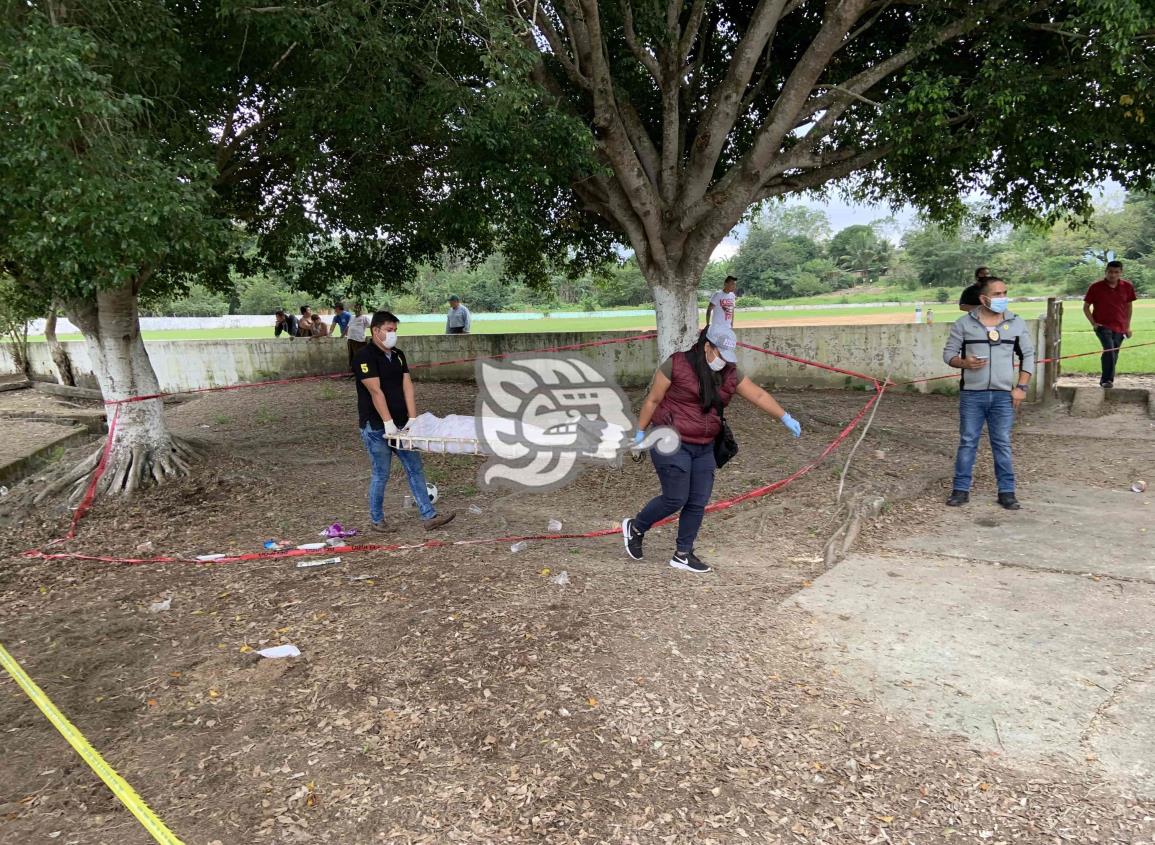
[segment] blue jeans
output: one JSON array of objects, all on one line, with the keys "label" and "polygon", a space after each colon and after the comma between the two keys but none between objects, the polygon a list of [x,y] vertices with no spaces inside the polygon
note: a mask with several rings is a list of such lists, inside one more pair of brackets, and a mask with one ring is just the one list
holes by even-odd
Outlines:
[{"label": "blue jeans", "polygon": [[1104,326],[1098,326],[1094,329],[1104,351],[1101,357],[1101,384],[1113,383],[1119,354],[1119,349],[1126,338],[1125,334],[1113,330]]},{"label": "blue jeans", "polygon": [[987,428],[994,458],[998,493],[1015,493],[1015,487],[1010,436],[1014,418],[1014,410],[1010,391],[990,390],[961,390],[960,395],[960,441],[955,464],[953,489],[969,492],[972,486],[973,470],[980,438],[985,424]]},{"label": "blue jeans", "polygon": [[384,430],[376,430],[367,425],[361,431],[361,437],[370,456],[372,471],[368,495],[370,517],[373,523],[381,523],[384,519],[383,504],[386,485],[390,476],[392,455],[396,455],[406,473],[410,489],[423,520],[436,517],[436,511],[430,500],[421,458],[418,452],[391,447],[385,440]]},{"label": "blue jeans", "polygon": [[649,452],[661,484],[662,493],[644,506],[635,519],[635,527],[644,533],[657,522],[677,512],[681,511],[676,549],[680,552],[692,552],[704,515],[704,509],[711,496],[716,468],[712,443],[698,445],[683,443],[678,451],[668,456],[654,450]]}]

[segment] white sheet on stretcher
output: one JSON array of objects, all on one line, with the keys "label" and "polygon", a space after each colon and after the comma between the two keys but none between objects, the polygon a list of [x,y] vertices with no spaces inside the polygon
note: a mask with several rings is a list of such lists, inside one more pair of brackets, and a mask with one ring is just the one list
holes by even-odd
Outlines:
[{"label": "white sheet on stretcher", "polygon": [[[477,417],[467,415],[448,415],[442,418],[427,411],[411,421],[407,433],[398,436],[397,445],[407,448],[406,434],[415,440],[410,447],[422,451],[455,454],[486,454],[508,459],[524,458],[528,452],[542,449],[573,448],[575,441],[574,434],[548,434],[541,428],[506,418],[483,417],[484,438],[479,438]],[[591,456],[604,459],[614,459],[627,444],[624,430],[618,426],[606,424],[595,448],[590,451]],[[453,438],[465,442],[421,441],[421,437],[440,438]]]}]

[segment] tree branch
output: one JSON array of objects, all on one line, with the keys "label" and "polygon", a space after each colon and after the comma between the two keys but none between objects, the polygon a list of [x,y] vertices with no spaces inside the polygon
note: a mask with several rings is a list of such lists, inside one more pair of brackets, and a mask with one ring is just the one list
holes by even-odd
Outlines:
[{"label": "tree branch", "polygon": [[878,161],[893,149],[893,145],[885,144],[856,154],[842,161],[815,168],[796,175],[781,175],[770,180],[758,190],[753,201],[758,202],[787,193],[793,193],[818,187],[831,181],[843,178]]},{"label": "tree branch", "polygon": [[715,89],[703,113],[686,171],[681,200],[683,206],[691,204],[703,195],[710,182],[718,159],[736,122],[742,102],[742,97],[762,53],[772,38],[786,6],[786,0],[760,0],[752,16],[749,26],[736,47],[723,81]]},{"label": "tree branch", "polygon": [[774,153],[779,150],[786,135],[796,124],[797,118],[811,92],[850,29],[860,16],[867,0],[845,0],[834,13],[827,17],[818,33],[789,75],[766,121],[759,130],[743,165],[750,173],[750,177],[756,183],[761,181],[760,174]]},{"label": "tree branch", "polygon": [[636,153],[648,179],[655,184],[659,182],[661,167],[661,157],[647,129],[638,115],[632,103],[627,100],[618,100],[617,105],[619,114],[624,128]]},{"label": "tree branch", "polygon": [[651,250],[651,259],[659,265],[666,266],[667,260],[661,227],[662,223],[661,204],[654,183],[646,177],[638,152],[631,142],[616,100],[614,84],[602,32],[597,0],[578,0],[583,18],[583,27],[588,35],[587,47],[589,59],[588,69],[591,82],[594,107],[594,128],[599,150],[607,157],[617,177],[613,187],[620,189],[644,228]]},{"label": "tree branch", "polygon": [[[546,12],[538,3],[534,1],[529,12],[531,18],[528,22],[539,31],[549,46],[550,52],[557,60],[572,83],[581,88],[590,89],[590,82],[582,73],[578,62],[570,58],[560,36]],[[510,0],[509,5],[521,19],[526,20],[520,6],[529,4],[524,0]],[[535,50],[540,53],[537,43],[531,37],[529,42],[523,37],[523,43],[532,43]]]},{"label": "tree branch", "polygon": [[662,83],[662,75],[660,66],[655,56],[648,50],[639,44],[635,30],[631,0],[621,0],[621,8],[623,16],[625,40],[631,51],[642,65],[647,69],[654,80],[660,87]]},{"label": "tree branch", "polygon": [[939,30],[930,38],[915,47],[911,46],[837,86],[815,86],[828,88],[830,92],[811,101],[798,117],[798,123],[804,123],[820,111],[831,108],[842,99],[842,112],[850,104],[844,97],[860,95],[923,54],[949,40],[963,34],[975,25],[980,17],[994,12],[1006,4],[1006,0],[993,0],[985,8],[970,16],[958,19]]},{"label": "tree branch", "polygon": [[[773,157],[779,153],[787,132],[805,123],[820,111],[825,112],[799,146],[807,150],[832,131],[837,121],[857,100],[852,94],[860,95],[919,56],[974,27],[980,20],[1006,5],[1009,0],[991,0],[983,6],[941,28],[929,38],[919,39],[917,47],[909,42],[907,48],[808,102],[804,98],[816,87],[817,77],[824,68],[815,67],[814,59],[825,53],[827,62],[840,45],[819,35],[791,74],[770,116],[759,130],[752,147],[743,160],[734,165],[707,196],[695,206],[686,210],[680,225],[684,228],[692,228],[701,224],[707,215],[718,213],[727,219],[734,216],[731,197],[751,197],[772,177],[780,175],[790,168],[770,165]],[[840,21],[845,33],[854,21]],[[809,86],[805,94],[800,90],[803,80]],[[864,4],[860,3],[855,18],[859,16]],[[824,30],[832,24],[829,20]]]},{"label": "tree branch", "polygon": [[700,30],[705,10],[705,0],[693,0],[692,6],[685,30],[682,33],[678,49],[677,64],[681,68],[687,61],[694,42]]}]

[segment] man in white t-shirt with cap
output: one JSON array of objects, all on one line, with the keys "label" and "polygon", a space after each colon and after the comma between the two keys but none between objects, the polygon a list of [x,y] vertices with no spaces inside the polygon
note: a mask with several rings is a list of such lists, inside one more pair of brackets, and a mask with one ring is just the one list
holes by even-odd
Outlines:
[{"label": "man in white t-shirt with cap", "polygon": [[706,328],[712,326],[723,326],[732,329],[736,304],[736,290],[737,278],[731,275],[725,278],[722,290],[715,293],[709,301],[706,317]]},{"label": "man in white t-shirt with cap", "polygon": [[348,355],[351,377],[354,356],[364,348],[368,341],[368,333],[371,317],[365,314],[363,306],[359,302],[354,305],[354,315],[348,323],[346,337],[347,341]]}]

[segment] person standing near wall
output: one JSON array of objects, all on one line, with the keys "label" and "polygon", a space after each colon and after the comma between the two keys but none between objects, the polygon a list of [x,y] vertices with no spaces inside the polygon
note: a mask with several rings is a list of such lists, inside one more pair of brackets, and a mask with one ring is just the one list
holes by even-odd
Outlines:
[{"label": "person standing near wall", "polygon": [[354,303],[355,316],[348,322],[347,347],[350,372],[352,373],[354,356],[366,346],[366,334],[369,329],[370,317],[364,314],[364,309],[360,303]]},{"label": "person standing near wall", "polygon": [[298,319],[298,336],[311,337],[313,333],[313,321],[316,319],[309,305],[302,305],[300,308],[300,315]]},{"label": "person standing near wall", "polygon": [[963,290],[959,300],[959,310],[969,313],[981,305],[980,298],[980,292],[983,280],[990,276],[989,269],[985,266],[979,266],[974,273],[975,281]]},{"label": "person standing near wall", "polygon": [[1083,311],[1094,330],[1104,351],[1101,358],[1101,388],[1112,389],[1120,349],[1124,340],[1132,337],[1131,322],[1133,303],[1137,298],[1132,282],[1122,278],[1123,266],[1121,261],[1111,261],[1107,263],[1104,278],[1091,284],[1085,296]]},{"label": "person standing near wall", "polygon": [[297,337],[299,331],[297,318],[294,315],[288,314],[282,309],[277,309],[275,313],[275,327],[274,331],[275,337],[280,337],[282,333],[287,334],[289,338]]},{"label": "person standing near wall", "polygon": [[387,439],[405,429],[416,414],[414,387],[404,353],[396,347],[398,318],[390,312],[380,311],[374,314],[370,324],[370,341],[354,358],[360,435],[371,460],[371,477],[368,496],[371,523],[370,530],[376,533],[388,533],[394,529],[385,521],[383,508],[385,489],[390,476],[392,456],[396,455],[405,472],[425,530],[431,531],[452,521],[456,514],[452,511],[439,515],[432,504],[420,454],[416,451],[399,449],[389,444]]},{"label": "person standing near wall", "polygon": [[467,307],[461,304],[460,298],[456,295],[451,295],[448,301],[450,307],[447,315],[446,334],[469,334],[471,329],[471,315]]},{"label": "person standing near wall", "polygon": [[346,338],[348,326],[351,320],[351,316],[345,308],[344,303],[339,301],[334,304],[334,316],[332,322],[331,334],[336,336],[338,327],[340,330],[340,337]]},{"label": "person standing near wall", "polygon": [[737,278],[733,275],[725,277],[722,290],[715,293],[710,299],[707,307],[706,320],[706,329],[713,325],[723,325],[729,328],[733,328],[736,305],[736,297]]},{"label": "person standing near wall", "polygon": [[[953,325],[942,356],[946,364],[962,371],[959,412],[960,418],[960,441],[956,457],[952,492],[945,504],[955,507],[968,504],[978,444],[985,424],[988,432],[995,464],[998,504],[1009,511],[1022,507],[1016,497],[1010,436],[1016,411],[1026,397],[1026,389],[1035,368],[1034,347],[1025,321],[1008,310],[1007,284],[1001,279],[992,276],[984,279],[980,288],[980,306],[957,320]],[[1016,356],[1021,360],[1018,375],[1015,371]]]}]

